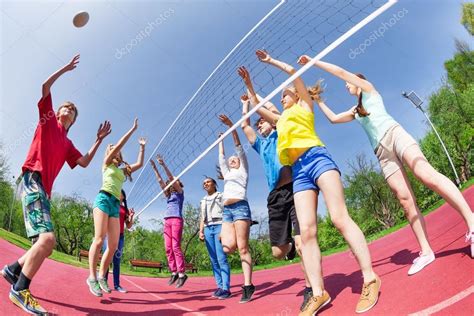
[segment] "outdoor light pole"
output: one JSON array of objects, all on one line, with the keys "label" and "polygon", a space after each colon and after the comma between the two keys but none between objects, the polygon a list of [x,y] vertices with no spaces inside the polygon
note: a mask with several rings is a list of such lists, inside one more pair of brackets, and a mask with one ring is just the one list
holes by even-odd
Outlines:
[{"label": "outdoor light pole", "polygon": [[420,110],[425,116],[439,140],[446,155],[453,170],[456,179],[456,183],[458,187],[462,184],[461,183],[455,168],[454,165],[445,145],[436,129],[432,122],[426,113],[421,106],[424,103],[414,91],[409,92],[411,93],[402,92],[402,96],[410,100],[416,108]]}]

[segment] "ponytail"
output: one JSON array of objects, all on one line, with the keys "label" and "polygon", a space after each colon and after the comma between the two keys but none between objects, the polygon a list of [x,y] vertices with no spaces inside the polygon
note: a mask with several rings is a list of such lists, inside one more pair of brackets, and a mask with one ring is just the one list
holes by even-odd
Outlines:
[{"label": "ponytail", "polygon": [[[356,107],[356,111],[360,117],[365,117],[369,115],[370,115],[370,113],[366,111],[367,110],[363,107],[362,100],[362,90],[358,98],[358,103]],[[364,80],[366,80],[366,77],[363,75],[359,73],[357,73],[356,76]]]},{"label": "ponytail", "polygon": [[322,79],[319,79],[314,86],[307,87],[307,90],[312,100],[316,101],[317,102],[322,102],[321,95],[324,91],[323,87],[322,86]]},{"label": "ponytail", "polygon": [[122,203],[124,207],[126,212],[126,216],[130,215],[129,214],[129,210],[128,208],[126,194],[125,192],[122,188],[121,193],[123,195],[123,199]]}]

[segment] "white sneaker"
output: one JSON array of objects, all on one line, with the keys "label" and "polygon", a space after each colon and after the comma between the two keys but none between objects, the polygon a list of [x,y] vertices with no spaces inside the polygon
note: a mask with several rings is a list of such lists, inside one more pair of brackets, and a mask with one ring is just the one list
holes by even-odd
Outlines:
[{"label": "white sneaker", "polygon": [[420,256],[414,259],[413,264],[410,268],[407,275],[411,275],[415,274],[420,271],[429,264],[433,262],[435,260],[435,256],[433,252],[429,253],[431,254],[425,255],[421,255],[421,253],[420,252]]},{"label": "white sneaker", "polygon": [[470,243],[470,246],[471,258],[474,258],[474,231],[469,231],[466,233],[466,237],[465,241],[468,243]]}]

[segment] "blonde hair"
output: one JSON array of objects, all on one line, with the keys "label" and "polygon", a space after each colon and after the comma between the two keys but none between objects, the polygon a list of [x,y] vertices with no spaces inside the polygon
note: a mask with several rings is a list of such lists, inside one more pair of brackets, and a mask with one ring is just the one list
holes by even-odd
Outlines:
[{"label": "blonde hair", "polygon": [[[312,100],[316,101],[317,102],[321,102],[322,100],[321,95],[324,91],[324,89],[322,85],[323,80],[319,79],[313,86],[307,86],[306,88]],[[299,98],[296,88],[292,85],[287,87],[285,90],[289,90],[292,92]]]},{"label": "blonde hair", "polygon": [[[118,153],[118,158],[114,157],[112,161],[114,162],[112,163],[119,165],[124,164],[125,168],[124,167],[124,172],[126,179],[128,179],[131,183],[133,180],[131,176],[132,172],[131,167],[128,163],[123,160],[123,157],[121,152]],[[105,156],[106,157],[109,155],[112,150],[113,150],[114,146],[113,144],[109,144],[106,149]]]}]

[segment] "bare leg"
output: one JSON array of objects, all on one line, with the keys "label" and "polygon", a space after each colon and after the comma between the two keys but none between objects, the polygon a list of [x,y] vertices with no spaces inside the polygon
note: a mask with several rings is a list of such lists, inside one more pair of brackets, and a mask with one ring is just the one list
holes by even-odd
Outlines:
[{"label": "bare leg", "polygon": [[345,203],[342,183],[338,172],[333,169],[322,174],[318,179],[317,183],[322,192],[332,221],[335,226],[342,234],[352,250],[360,266],[364,279],[364,284],[375,279],[375,274],[372,268],[371,258],[367,243],[363,234],[359,227],[350,217]]}]

